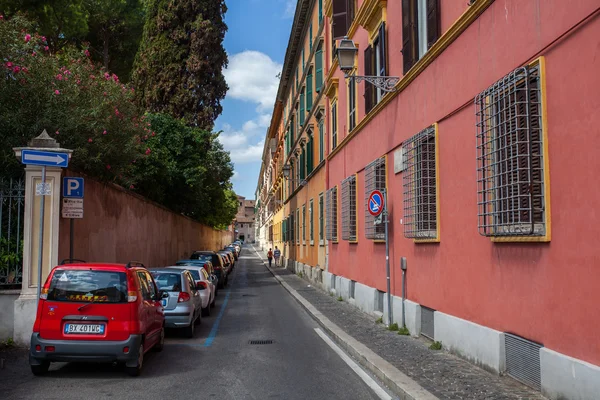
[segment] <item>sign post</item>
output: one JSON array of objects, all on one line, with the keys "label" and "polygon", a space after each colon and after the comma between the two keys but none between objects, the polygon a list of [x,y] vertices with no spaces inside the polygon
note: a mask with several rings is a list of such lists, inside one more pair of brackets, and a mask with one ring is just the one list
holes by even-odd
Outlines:
[{"label": "sign post", "polygon": [[368,205],[368,210],[371,215],[375,217],[375,224],[379,224],[382,220],[385,225],[386,263],[387,293],[387,325],[390,326],[392,322],[391,287],[389,257],[389,241],[388,220],[387,197],[387,191],[374,190],[369,196]]},{"label": "sign post", "polygon": [[63,197],[62,218],[70,218],[70,223],[69,258],[72,259],[74,258],[73,252],[74,248],[74,219],[78,219],[83,218],[83,208],[84,186],[84,178],[74,177],[63,177]]},{"label": "sign post", "polygon": [[41,196],[40,205],[40,216],[38,241],[39,245],[38,260],[38,274],[37,301],[39,302],[41,292],[42,278],[43,251],[44,247],[43,243],[44,235],[45,196],[50,196],[52,193],[52,189],[46,182],[46,166],[66,168],[68,165],[69,157],[69,153],[64,153],[31,149],[23,149],[21,152],[21,160],[23,164],[30,165],[37,165],[42,167],[42,176],[41,183],[36,185],[36,195]]}]

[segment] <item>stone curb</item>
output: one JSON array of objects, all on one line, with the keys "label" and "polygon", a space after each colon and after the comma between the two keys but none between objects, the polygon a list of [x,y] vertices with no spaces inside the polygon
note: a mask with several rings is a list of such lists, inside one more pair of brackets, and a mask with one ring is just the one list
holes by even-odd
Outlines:
[{"label": "stone curb", "polygon": [[265,267],[274,277],[328,334],[332,339],[359,362],[364,367],[371,372],[387,385],[389,389],[403,400],[433,400],[438,398],[422,387],[416,382],[375,353],[366,346],[353,338],[332,322],[294,289],[275,273],[273,269],[268,267],[267,263],[261,258]]}]

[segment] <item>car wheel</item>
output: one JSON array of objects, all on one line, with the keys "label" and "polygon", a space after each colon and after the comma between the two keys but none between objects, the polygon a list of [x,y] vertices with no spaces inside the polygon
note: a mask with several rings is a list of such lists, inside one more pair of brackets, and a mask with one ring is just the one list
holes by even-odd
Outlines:
[{"label": "car wheel", "polygon": [[165,330],[164,325],[161,330],[159,342],[155,345],[154,350],[154,351],[159,352],[163,350],[164,348],[165,334]]},{"label": "car wheel", "polygon": [[184,333],[187,338],[193,338],[194,336],[196,321],[198,320],[193,320],[189,323],[191,324],[185,328],[184,329]]},{"label": "car wheel", "polygon": [[202,316],[208,316],[206,317],[210,316],[211,312],[210,309],[211,307],[209,303],[207,306],[207,307],[202,309]]},{"label": "car wheel", "polygon": [[42,361],[40,365],[31,365],[31,369],[32,373],[36,376],[41,376],[47,373],[48,370],[50,365],[50,362],[46,361]]},{"label": "car wheel", "polygon": [[143,364],[144,356],[144,348],[143,343],[140,343],[138,354],[137,365],[133,367],[126,367],[126,372],[127,370],[128,375],[135,377],[140,375]]}]

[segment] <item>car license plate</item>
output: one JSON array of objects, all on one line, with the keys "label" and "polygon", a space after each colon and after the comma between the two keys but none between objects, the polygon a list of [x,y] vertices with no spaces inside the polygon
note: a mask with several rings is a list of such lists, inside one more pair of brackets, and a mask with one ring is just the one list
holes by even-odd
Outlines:
[{"label": "car license plate", "polygon": [[99,324],[73,324],[67,323],[69,324],[65,324],[64,333],[67,334],[104,334],[105,325]]},{"label": "car license plate", "polygon": [[165,307],[167,306],[167,301],[169,300],[165,299],[162,299],[162,306]]}]

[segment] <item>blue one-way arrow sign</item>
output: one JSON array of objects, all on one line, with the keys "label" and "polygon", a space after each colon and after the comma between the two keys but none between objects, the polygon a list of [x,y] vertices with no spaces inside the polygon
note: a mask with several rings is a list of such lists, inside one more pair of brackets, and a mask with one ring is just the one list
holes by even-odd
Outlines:
[{"label": "blue one-way arrow sign", "polygon": [[45,151],[31,150],[27,150],[23,149],[21,153],[22,157],[22,163],[24,164],[45,166],[49,166],[65,168],[68,166],[69,157],[67,153],[61,153]]}]

